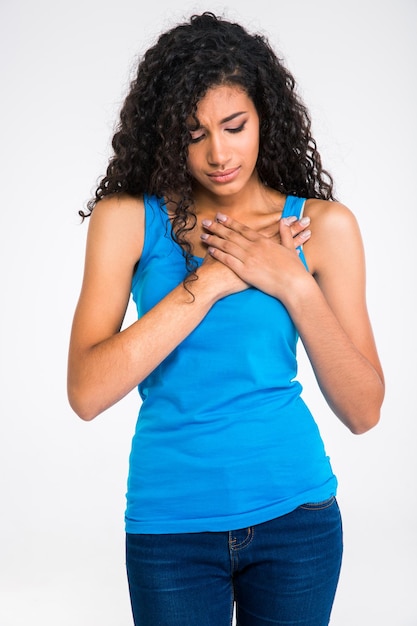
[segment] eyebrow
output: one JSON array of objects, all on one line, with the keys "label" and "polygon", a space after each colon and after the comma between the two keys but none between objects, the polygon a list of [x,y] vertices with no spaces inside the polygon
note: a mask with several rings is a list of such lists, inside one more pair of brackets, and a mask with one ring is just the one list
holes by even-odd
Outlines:
[{"label": "eyebrow", "polygon": [[[223,124],[233,120],[234,119],[242,115],[247,113],[247,111],[241,111],[232,114],[220,120],[219,124]],[[204,128],[204,125],[198,124],[200,125],[190,130],[195,131],[199,129]]]},{"label": "eyebrow", "polygon": [[246,111],[242,111],[240,112],[239,112],[232,114],[229,116],[225,118],[220,121],[221,124],[226,123],[241,115],[246,113]]}]

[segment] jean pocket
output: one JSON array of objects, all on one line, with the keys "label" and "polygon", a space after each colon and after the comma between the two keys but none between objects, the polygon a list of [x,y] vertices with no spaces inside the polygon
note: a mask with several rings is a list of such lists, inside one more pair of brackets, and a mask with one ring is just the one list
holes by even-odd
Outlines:
[{"label": "jean pocket", "polygon": [[328,498],[327,499],[320,502],[309,502],[302,505],[298,508],[309,510],[320,510],[328,508],[333,505],[336,499],[335,496],[332,496]]}]

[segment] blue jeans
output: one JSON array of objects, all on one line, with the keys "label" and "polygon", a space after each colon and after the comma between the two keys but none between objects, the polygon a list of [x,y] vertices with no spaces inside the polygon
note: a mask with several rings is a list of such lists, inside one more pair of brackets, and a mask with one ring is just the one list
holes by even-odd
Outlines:
[{"label": "blue jeans", "polygon": [[237,626],[271,626],[276,625],[327,626],[339,577],[342,553],[342,529],[340,513],[335,497],[324,502],[306,504],[286,515],[252,527],[234,531],[174,534],[127,534],[126,544],[128,580],[135,626],[231,626],[233,605],[236,601]]}]

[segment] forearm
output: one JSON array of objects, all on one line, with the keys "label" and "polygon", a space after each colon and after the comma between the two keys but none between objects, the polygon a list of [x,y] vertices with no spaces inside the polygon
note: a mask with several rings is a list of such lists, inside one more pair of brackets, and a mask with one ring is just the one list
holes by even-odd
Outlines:
[{"label": "forearm", "polygon": [[310,360],[323,395],[333,411],[350,430],[356,434],[365,432],[374,426],[379,420],[380,410],[384,395],[384,384],[381,371],[370,362],[359,350],[350,339],[333,313],[315,280],[309,275],[304,282],[302,290],[292,293],[286,305],[300,335]]},{"label": "forearm", "polygon": [[70,347],[68,371],[68,395],[71,406],[82,419],[90,420],[122,398],[135,387],[195,329],[219,296],[203,273],[198,280],[191,283],[194,299],[181,284],[170,293],[143,317],[125,329],[108,337],[95,345],[80,347]]}]

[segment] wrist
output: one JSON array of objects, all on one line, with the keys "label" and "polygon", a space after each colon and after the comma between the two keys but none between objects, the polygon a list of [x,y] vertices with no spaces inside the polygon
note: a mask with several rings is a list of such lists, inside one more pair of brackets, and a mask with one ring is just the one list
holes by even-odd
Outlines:
[{"label": "wrist", "polygon": [[188,277],[185,282],[181,282],[172,293],[178,303],[183,304],[192,305],[207,312],[215,303],[219,298],[218,291],[214,281],[210,278],[209,274],[205,269],[197,268],[195,274]]},{"label": "wrist", "polygon": [[221,285],[219,280],[216,280],[215,269],[212,263],[203,263],[196,271],[197,279],[189,282],[189,287],[195,298],[205,302],[209,306],[213,305],[226,294],[221,293]]},{"label": "wrist", "polygon": [[283,303],[292,317],[296,316],[301,311],[309,308],[310,304],[318,298],[322,298],[323,295],[316,281],[312,275],[306,272],[304,276],[299,278],[295,281],[293,280],[286,290],[283,298],[280,298]]}]

